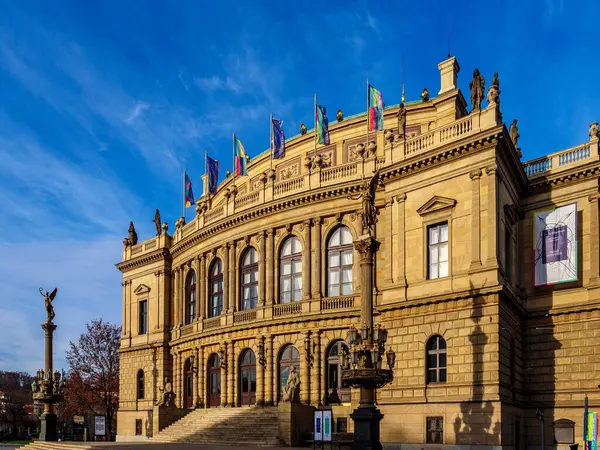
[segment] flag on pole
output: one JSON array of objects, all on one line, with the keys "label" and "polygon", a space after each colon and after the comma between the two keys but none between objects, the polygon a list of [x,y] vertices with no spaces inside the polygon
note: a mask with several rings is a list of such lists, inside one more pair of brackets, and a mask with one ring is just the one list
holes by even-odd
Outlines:
[{"label": "flag on pole", "polygon": [[318,143],[321,144],[329,145],[330,139],[328,128],[328,119],[326,115],[326,108],[321,105],[316,105],[316,128]]},{"label": "flag on pole", "polygon": [[283,120],[272,118],[272,130],[273,134],[272,151],[272,159],[278,159],[285,157],[285,136],[283,126]]},{"label": "flag on pole", "polygon": [[208,176],[208,193],[213,194],[211,195],[216,195],[218,182],[219,172],[219,164],[218,160],[216,160],[206,155],[206,169]]},{"label": "flag on pole", "polygon": [[247,168],[246,153],[245,149],[241,141],[235,136],[235,171],[234,176],[247,176],[248,174]]},{"label": "flag on pole", "polygon": [[184,176],[184,186],[185,206],[186,208],[190,207],[194,202],[194,196],[192,188],[192,182],[187,173],[185,171]]},{"label": "flag on pole", "polygon": [[368,109],[369,131],[379,131],[384,129],[384,107],[385,107],[383,98],[382,93],[375,88],[369,84]]}]

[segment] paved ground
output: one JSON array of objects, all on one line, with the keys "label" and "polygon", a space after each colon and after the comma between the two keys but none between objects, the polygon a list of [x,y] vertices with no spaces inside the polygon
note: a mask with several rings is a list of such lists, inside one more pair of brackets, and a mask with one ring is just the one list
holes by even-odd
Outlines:
[{"label": "paved ground", "polygon": [[[124,442],[98,443],[89,442],[85,443],[81,442],[82,448],[97,447],[100,449],[106,448],[110,449],[131,450],[141,450],[145,449],[152,450],[168,450],[172,449],[187,450],[221,450],[244,449],[251,449],[256,450],[264,447],[249,446],[241,446],[239,445],[231,446],[196,444],[168,443],[128,443]],[[23,445],[4,444],[0,444],[0,450],[13,450],[21,447]],[[307,447],[265,447],[270,450],[290,450],[302,448],[306,450]],[[64,447],[70,449],[77,449],[76,442],[64,442],[69,445]]]}]

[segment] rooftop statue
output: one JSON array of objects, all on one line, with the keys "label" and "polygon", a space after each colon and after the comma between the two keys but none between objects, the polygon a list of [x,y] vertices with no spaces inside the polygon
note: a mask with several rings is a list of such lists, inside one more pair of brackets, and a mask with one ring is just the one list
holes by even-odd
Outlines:
[{"label": "rooftop statue", "polygon": [[471,94],[470,98],[472,106],[472,110],[479,110],[484,96],[485,84],[485,79],[480,73],[478,69],[474,69],[473,78],[469,86],[470,88]]},{"label": "rooftop statue", "polygon": [[44,297],[45,306],[47,313],[47,323],[51,323],[55,316],[54,309],[52,303],[57,293],[57,287],[49,294],[47,290],[45,294],[43,292],[43,288],[40,287],[39,290],[40,294]]},{"label": "rooftop statue", "polygon": [[130,225],[128,231],[129,235],[128,239],[130,245],[137,245],[138,241],[138,237],[133,223],[131,220]]},{"label": "rooftop statue", "polygon": [[161,218],[160,213],[158,208],[157,207],[156,211],[153,222],[154,222],[156,230],[156,235],[159,236],[161,235]]},{"label": "rooftop statue", "polygon": [[517,119],[514,119],[510,126],[509,134],[512,141],[515,147],[516,149],[518,145],[518,140],[520,136],[518,132]]},{"label": "rooftop statue", "polygon": [[401,102],[397,114],[398,131],[398,135],[397,135],[399,139],[403,139],[405,138],[406,130],[406,119],[407,111],[405,107],[403,102]]}]

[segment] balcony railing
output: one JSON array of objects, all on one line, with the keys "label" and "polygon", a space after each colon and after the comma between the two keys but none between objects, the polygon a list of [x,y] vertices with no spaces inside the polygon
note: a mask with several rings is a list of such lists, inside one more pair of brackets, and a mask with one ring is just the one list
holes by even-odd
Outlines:
[{"label": "balcony railing", "polygon": [[273,306],[273,317],[277,317],[286,315],[299,314],[302,312],[302,307],[301,303],[297,302],[293,302],[291,303],[278,304]]},{"label": "balcony railing", "polygon": [[594,157],[598,158],[598,152],[597,143],[586,142],[587,143],[559,152],[555,153],[523,163],[523,168],[528,178],[534,178],[557,169],[561,169],[566,167],[571,166]]},{"label": "balcony railing", "polygon": [[221,319],[220,315],[215,317],[209,318],[204,319],[203,325],[203,329],[208,330],[220,327]]},{"label": "balcony railing", "polygon": [[256,313],[257,315],[256,308],[252,310],[238,311],[234,313],[234,323],[239,323],[248,322],[256,319]]},{"label": "balcony railing", "polygon": [[321,301],[321,311],[330,310],[340,309],[353,308],[354,306],[355,298],[351,296],[345,297],[335,297],[323,298]]}]

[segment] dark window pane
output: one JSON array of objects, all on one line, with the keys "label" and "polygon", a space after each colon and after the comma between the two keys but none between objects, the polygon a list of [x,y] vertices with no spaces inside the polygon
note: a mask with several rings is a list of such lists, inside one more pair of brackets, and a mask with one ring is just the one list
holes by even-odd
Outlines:
[{"label": "dark window pane", "polygon": [[445,382],[447,381],[446,374],[446,369],[440,369],[440,382]]},{"label": "dark window pane", "polygon": [[429,354],[427,358],[427,364],[429,369],[436,368],[437,368],[437,355],[435,354]]},{"label": "dark window pane", "polygon": [[440,337],[438,338],[439,340],[439,348],[442,349],[446,349],[446,343],[444,339]]},{"label": "dark window pane", "polygon": [[439,367],[446,367],[446,353],[441,353],[439,356]]}]

